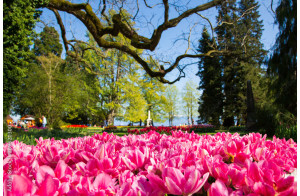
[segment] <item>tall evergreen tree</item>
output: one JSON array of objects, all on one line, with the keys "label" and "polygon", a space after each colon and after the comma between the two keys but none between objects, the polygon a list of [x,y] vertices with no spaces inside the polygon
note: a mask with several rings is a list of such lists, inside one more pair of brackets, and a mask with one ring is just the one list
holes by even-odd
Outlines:
[{"label": "tall evergreen tree", "polygon": [[[252,84],[255,89],[253,91],[256,93],[260,91],[259,87],[259,83],[261,75],[261,71],[260,67],[266,52],[263,48],[263,45],[260,40],[262,33],[262,22],[259,18],[258,7],[259,9],[258,3],[254,0],[241,0],[237,6],[236,1],[232,0],[220,7],[219,12],[218,20],[222,24],[217,27],[218,42],[220,49],[226,49],[224,50],[234,51],[234,53],[226,56],[222,56],[220,62],[223,69],[224,106],[223,125],[226,126],[232,126],[236,120],[238,124],[244,124],[246,120],[246,86],[247,80],[251,80]],[[260,96],[255,94],[254,96]]]},{"label": "tall evergreen tree", "polygon": [[297,0],[281,0],[279,5],[276,10],[276,22],[279,26],[279,34],[277,38],[275,43],[274,50],[269,60],[268,65],[268,73],[272,81],[272,85],[270,89],[270,94],[274,97],[276,105],[283,115],[289,113],[297,117]]},{"label": "tall evergreen tree", "polygon": [[34,41],[34,45],[33,52],[34,52],[36,56],[46,56],[50,53],[60,57],[60,56],[62,52],[62,46],[63,45],[59,44],[59,35],[57,31],[56,31],[54,27],[45,26],[43,29],[43,30],[39,35]]},{"label": "tall evergreen tree", "polygon": [[[238,108],[237,105],[240,101],[238,95],[238,83],[240,80],[237,74],[240,70],[240,67],[238,62],[237,55],[230,55],[220,57],[220,62],[223,72],[223,84],[224,101],[223,114],[222,118],[224,126],[228,127],[234,125],[234,119]],[[236,34],[238,30],[236,23],[237,16],[236,9],[236,0],[231,0],[224,3],[220,6],[218,15],[217,20],[219,24],[216,29],[217,35],[218,45],[220,49],[225,50],[238,52],[237,51],[239,47],[236,42]]]},{"label": "tall evergreen tree", "polygon": [[[198,110],[199,114],[199,119],[203,122],[210,123],[217,126],[220,124],[220,117],[222,116],[223,108],[222,77],[222,72],[218,57],[201,57],[198,67],[199,67],[199,71],[196,75],[200,77],[200,81],[199,90],[203,90],[200,98],[199,99],[199,106]],[[202,33],[202,37],[199,41],[199,45],[198,52],[205,53],[212,49],[213,49],[213,41],[205,26]]]},{"label": "tall evergreen tree", "polygon": [[240,95],[242,102],[239,114],[237,118],[239,124],[244,124],[246,120],[246,86],[247,80],[251,80],[252,87],[256,101],[256,105],[259,105],[261,101],[265,98],[260,85],[262,78],[263,72],[261,66],[267,52],[263,49],[263,45],[261,39],[263,27],[262,20],[260,20],[260,15],[258,11],[260,5],[254,0],[241,0],[239,3],[239,16],[241,18],[238,22],[239,31],[238,32],[237,42],[241,46],[242,54],[238,56],[241,68],[242,80],[240,86],[241,91]]}]

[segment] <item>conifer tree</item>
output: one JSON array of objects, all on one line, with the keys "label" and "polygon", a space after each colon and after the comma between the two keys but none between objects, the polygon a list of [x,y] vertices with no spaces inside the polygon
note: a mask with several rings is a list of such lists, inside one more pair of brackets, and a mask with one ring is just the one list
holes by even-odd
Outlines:
[{"label": "conifer tree", "polygon": [[[200,77],[200,84],[198,90],[202,90],[202,94],[199,100],[199,110],[198,108],[199,115],[199,119],[203,122],[210,123],[217,126],[220,124],[220,118],[222,115],[222,109],[223,111],[222,104],[223,100],[222,87],[222,79],[221,72],[222,72],[219,61],[219,57],[201,57],[199,63],[198,68],[199,66],[199,71],[196,75]],[[199,45],[198,52],[205,53],[212,49],[214,43],[205,26],[202,33],[202,37],[199,41]]]},{"label": "conifer tree", "polygon": [[279,26],[279,34],[277,38],[275,43],[274,50],[269,60],[268,65],[268,72],[269,76],[272,80],[272,85],[270,91],[271,96],[275,99],[275,103],[278,108],[281,112],[286,114],[289,113],[297,117],[297,0],[281,0],[279,5],[276,10],[276,22]]},{"label": "conifer tree", "polygon": [[[238,100],[238,87],[237,85],[240,79],[237,75],[240,67],[238,62],[237,55],[228,55],[220,57],[220,64],[223,71],[223,91],[224,95],[223,110],[223,114],[222,118],[224,126],[228,127],[234,125],[234,119],[236,112]],[[237,52],[237,49],[241,47],[237,45],[236,40],[237,25],[236,24],[237,15],[236,10],[236,0],[230,0],[230,1],[223,3],[219,10],[219,14],[217,20],[219,24],[216,29],[217,34],[218,46],[220,49]]]},{"label": "conifer tree", "polygon": [[234,125],[234,120],[239,124],[245,124],[246,116],[246,86],[247,80],[251,80],[253,85],[254,97],[261,97],[263,94],[259,88],[259,82],[261,79],[261,73],[262,71],[260,67],[263,61],[264,56],[266,53],[260,40],[262,33],[262,22],[259,18],[258,7],[259,9],[258,3],[254,0],[241,0],[237,6],[236,1],[232,0],[220,7],[218,19],[220,25],[217,28],[218,44],[221,49],[225,49],[231,51],[235,51],[232,55],[222,56],[220,62],[223,69],[224,106],[223,125],[228,127]]},{"label": "conifer tree", "polygon": [[33,52],[34,52],[36,56],[46,56],[50,53],[60,57],[60,56],[62,52],[62,46],[59,42],[59,35],[57,31],[56,31],[54,27],[45,26],[43,30],[39,35],[34,41],[34,45]]},{"label": "conifer tree", "polygon": [[242,79],[240,87],[241,106],[237,116],[238,124],[244,124],[246,120],[246,86],[247,80],[250,80],[251,82],[254,95],[257,101],[256,105],[262,104],[260,103],[264,98],[264,94],[261,89],[260,84],[262,79],[263,71],[261,68],[261,66],[267,52],[263,49],[263,45],[261,41],[262,32],[263,28],[262,20],[260,20],[260,15],[258,11],[259,5],[255,0],[241,0],[239,3],[239,17],[241,17],[238,23],[239,30],[237,40],[242,50],[242,54],[238,57],[240,62]]}]

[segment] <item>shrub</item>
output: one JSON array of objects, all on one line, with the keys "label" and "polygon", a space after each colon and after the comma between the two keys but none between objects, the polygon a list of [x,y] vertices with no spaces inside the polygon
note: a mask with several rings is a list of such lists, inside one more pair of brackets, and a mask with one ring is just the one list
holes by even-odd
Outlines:
[{"label": "shrub", "polygon": [[246,127],[244,126],[232,126],[230,127],[229,128],[229,132],[241,132],[246,131]]},{"label": "shrub", "polygon": [[190,131],[194,131],[196,133],[204,133],[215,132],[216,129],[215,126],[207,124],[201,124],[199,125],[194,125],[190,127]]},{"label": "shrub", "polygon": [[287,139],[287,140],[291,138],[296,142],[297,142],[297,125],[291,126],[283,125],[281,125],[275,129],[275,133],[276,137],[283,138]]},{"label": "shrub", "polygon": [[104,130],[106,132],[116,132],[117,131],[117,127],[115,126],[110,126],[112,125],[105,127]]}]

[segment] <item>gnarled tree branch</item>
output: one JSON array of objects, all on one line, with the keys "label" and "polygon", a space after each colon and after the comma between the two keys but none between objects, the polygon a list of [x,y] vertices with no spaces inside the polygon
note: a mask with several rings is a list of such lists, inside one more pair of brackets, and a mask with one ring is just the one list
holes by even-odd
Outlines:
[{"label": "gnarled tree branch", "polygon": [[[203,56],[212,56],[212,54],[221,54],[225,52],[223,51],[212,50],[205,54],[184,54],[177,57],[174,63],[165,68],[161,65],[159,70],[152,70],[149,65],[137,51],[139,49],[154,51],[161,39],[162,34],[167,30],[178,25],[182,20],[196,13],[206,10],[222,3],[225,0],[212,0],[208,2],[187,10],[180,14],[176,18],[169,19],[169,4],[168,0],[162,0],[164,7],[164,18],[163,23],[153,30],[151,38],[146,37],[138,34],[134,28],[127,23],[122,16],[122,12],[112,15],[112,25],[108,22],[109,20],[105,13],[107,8],[108,0],[103,0],[103,9],[101,10],[101,14],[107,22],[103,23],[93,10],[89,3],[75,3],[65,0],[50,0],[46,7],[54,12],[58,23],[61,29],[63,41],[68,55],[78,59],[80,57],[69,50],[68,45],[72,45],[66,38],[66,33],[64,25],[57,10],[66,12],[78,18],[86,27],[100,47],[108,49],[116,49],[126,53],[135,59],[151,77],[157,77],[162,83],[174,83],[186,75],[182,74],[178,78],[171,82],[164,78],[166,74],[177,68],[182,59],[189,58],[197,58]],[[105,39],[105,35],[110,35],[115,37],[119,36],[119,33],[131,41],[130,45],[111,40]],[[144,0],[145,5],[150,8],[145,0]],[[184,73],[182,68],[179,73]]]}]

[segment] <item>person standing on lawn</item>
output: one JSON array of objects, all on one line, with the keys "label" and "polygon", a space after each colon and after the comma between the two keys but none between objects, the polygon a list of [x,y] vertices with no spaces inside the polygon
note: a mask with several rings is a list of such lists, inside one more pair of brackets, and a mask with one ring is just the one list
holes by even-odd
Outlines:
[{"label": "person standing on lawn", "polygon": [[47,120],[45,116],[42,116],[42,121],[43,127],[44,129],[47,123]]}]

